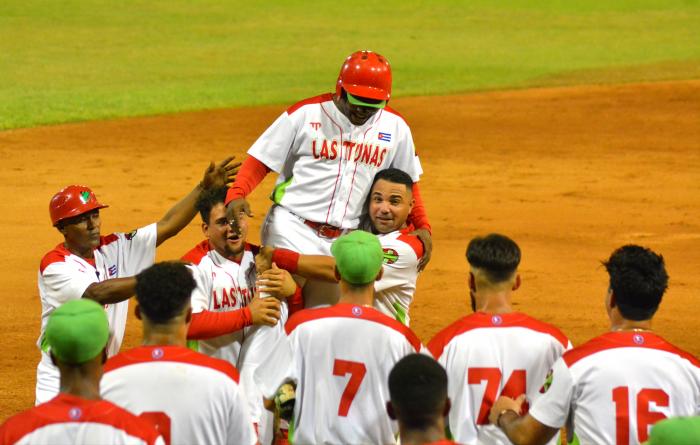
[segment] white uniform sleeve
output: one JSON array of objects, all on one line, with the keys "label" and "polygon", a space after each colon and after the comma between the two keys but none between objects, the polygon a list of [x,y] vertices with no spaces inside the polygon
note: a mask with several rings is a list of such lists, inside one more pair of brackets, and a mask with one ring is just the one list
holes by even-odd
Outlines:
[{"label": "white uniform sleeve", "polygon": [[248,403],[244,396],[240,386],[236,386],[232,395],[231,408],[229,412],[229,417],[227,421],[228,426],[226,443],[230,445],[253,445],[257,443],[257,437],[254,429],[253,424],[248,408]]},{"label": "white uniform sleeve", "polygon": [[291,149],[295,138],[296,130],[287,112],[284,112],[256,141],[248,151],[248,154],[259,160],[276,173],[280,173]]},{"label": "white uniform sleeve", "polygon": [[563,358],[559,358],[554,364],[552,370],[551,383],[549,387],[542,396],[537,399],[529,410],[529,414],[541,423],[553,428],[560,428],[564,426],[567,420],[572,401],[574,383],[570,371]]},{"label": "white uniform sleeve", "polygon": [[119,238],[121,254],[123,255],[124,276],[132,276],[137,274],[146,268],[154,264],[155,260],[157,233],[157,224],[155,223],[138,229],[126,234],[118,234]]},{"label": "white uniform sleeve", "polygon": [[420,161],[415,152],[415,148],[410,129],[407,125],[403,124],[401,129],[398,133],[399,137],[396,144],[396,153],[389,167],[400,169],[408,174],[414,182],[418,182],[423,171]]},{"label": "white uniform sleeve", "polygon": [[54,307],[57,307],[68,301],[81,298],[86,289],[89,285],[98,281],[97,276],[91,272],[81,272],[76,269],[76,266],[66,262],[54,262],[44,269],[42,275],[44,287],[44,291],[43,296],[48,304]]},{"label": "white uniform sleeve", "polygon": [[186,265],[191,271],[195,280],[196,285],[191,295],[191,305],[193,313],[199,313],[209,309],[209,297],[211,294],[211,289],[210,276],[196,266],[192,265]]},{"label": "white uniform sleeve", "polygon": [[397,253],[398,257],[393,263],[385,261],[383,268],[382,278],[374,283],[375,292],[381,292],[391,288],[403,286],[410,282],[415,287],[418,271],[417,272],[418,259],[416,253],[409,245],[399,240],[382,238],[381,241],[383,249],[392,249]]}]

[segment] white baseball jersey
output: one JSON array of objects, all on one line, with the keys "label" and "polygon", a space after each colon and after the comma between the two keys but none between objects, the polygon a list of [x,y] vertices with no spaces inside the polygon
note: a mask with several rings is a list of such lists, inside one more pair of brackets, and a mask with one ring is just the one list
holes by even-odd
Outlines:
[{"label": "white baseball jersey", "polygon": [[383,274],[381,279],[375,282],[375,294],[374,307],[393,318],[408,326],[410,323],[409,308],[414,296],[418,274],[418,263],[423,255],[423,246],[418,237],[408,233],[414,230],[413,226],[386,234],[378,234],[377,236],[382,246],[384,253]]},{"label": "white baseball jersey", "polygon": [[88,445],[99,444],[132,445],[165,445],[163,440],[152,423],[129,412],[105,400],[88,400],[69,394],[61,393],[50,401],[9,418],[0,428],[0,441],[3,445],[64,444]]},{"label": "white baseball jersey", "polygon": [[[191,267],[198,287],[192,292],[191,303],[193,313],[198,313],[203,311],[226,312],[241,309],[247,306],[254,297],[256,276],[255,257],[259,247],[246,243],[244,252],[240,262],[229,260],[218,253],[204,240],[183,256],[183,260],[190,262],[195,266]],[[198,350],[204,354],[226,360],[238,367],[238,360],[240,351],[247,329],[210,339],[197,341]]]},{"label": "white baseball jersey", "polygon": [[[133,276],[154,263],[156,250],[157,228],[155,223],[128,233],[116,233],[101,237],[99,247],[94,250],[94,260],[88,260],[73,254],[60,244],[43,257],[38,275],[38,285],[42,308],[41,334],[37,343],[43,353],[37,372],[37,403],[42,403],[49,400],[59,392],[59,371],[51,362],[48,352],[48,345],[43,337],[50,314],[58,307],[68,301],[81,298],[89,285],[109,279]],[[110,357],[118,352],[122,342],[128,313],[128,300],[118,303],[105,306],[112,334],[107,350]]]},{"label": "white baseball jersey", "polygon": [[395,363],[407,354],[421,352],[422,348],[420,340],[408,327],[370,307],[341,303],[330,307],[304,310],[292,315],[285,327],[294,354],[286,379],[297,383],[294,417],[295,426],[293,442],[297,444],[357,444],[361,443],[394,444],[398,425],[387,417],[385,405],[389,399],[388,376]]},{"label": "white baseball jersey", "polygon": [[606,333],[566,353],[554,364],[549,389],[530,407],[530,414],[541,423],[557,429],[564,426],[571,411],[573,411],[573,430],[582,445],[620,445],[639,444],[647,440],[650,427],[658,421],[668,417],[696,415],[700,414],[700,361],[691,355],[675,347],[657,335],[650,332],[626,332]]},{"label": "white baseball jersey", "polygon": [[363,125],[355,127],[333,102],[331,94],[324,94],[297,103],[284,112],[255,142],[248,153],[279,174],[272,199],[297,215],[308,220],[344,228],[357,228],[362,207],[376,173],[390,167],[401,169],[410,175],[415,183],[423,172],[414,147],[410,129],[402,117],[389,107],[380,110]]},{"label": "white baseball jersey", "polygon": [[159,426],[159,430],[169,444],[255,444],[257,439],[248,410],[247,403],[238,383],[239,378],[237,370],[228,362],[201,354],[184,347],[174,346],[142,346],[114,356],[106,363],[101,385],[102,396],[132,412],[151,419]]},{"label": "white baseball jersey", "polygon": [[488,415],[495,400],[501,395],[516,398],[525,392],[530,403],[541,395],[539,391],[552,365],[572,344],[559,329],[520,313],[490,314],[478,312],[460,319],[437,334],[428,345],[431,352],[448,373],[448,395],[453,404],[449,414],[449,427],[456,441],[460,443],[470,443],[507,445],[511,443],[499,428],[489,424]]}]

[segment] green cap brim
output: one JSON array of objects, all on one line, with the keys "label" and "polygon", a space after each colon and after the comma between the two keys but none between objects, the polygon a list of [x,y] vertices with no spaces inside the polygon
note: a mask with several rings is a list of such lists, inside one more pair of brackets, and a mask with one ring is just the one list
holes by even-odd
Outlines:
[{"label": "green cap brim", "polygon": [[385,107],[387,102],[386,100],[376,103],[371,103],[365,102],[347,92],[348,101],[349,103],[357,106],[361,106],[381,109]]}]

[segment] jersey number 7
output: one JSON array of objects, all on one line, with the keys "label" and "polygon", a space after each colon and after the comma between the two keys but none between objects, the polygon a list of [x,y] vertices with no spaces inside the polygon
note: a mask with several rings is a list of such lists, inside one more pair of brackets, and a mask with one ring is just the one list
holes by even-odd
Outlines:
[{"label": "jersey number 7", "polygon": [[[476,425],[487,425],[489,422],[488,417],[491,407],[499,395],[498,392],[502,378],[502,371],[498,368],[468,368],[468,384],[481,384],[482,381],[486,380],[486,385],[482,401],[476,421]],[[504,386],[501,395],[516,398],[526,392],[526,370],[514,370]],[[526,404],[523,408],[526,409]]]},{"label": "jersey number 7", "polygon": [[338,410],[338,415],[343,417],[347,416],[351,405],[366,373],[366,368],[363,363],[336,359],[335,358],[333,371],[333,375],[342,377],[349,373],[350,377],[341,398]]}]

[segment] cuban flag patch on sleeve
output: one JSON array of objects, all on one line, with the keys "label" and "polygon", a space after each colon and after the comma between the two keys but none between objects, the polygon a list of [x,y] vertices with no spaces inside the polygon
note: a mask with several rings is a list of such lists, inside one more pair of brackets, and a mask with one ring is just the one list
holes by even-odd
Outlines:
[{"label": "cuban flag patch on sleeve", "polygon": [[378,140],[386,142],[391,142],[391,134],[389,133],[378,132]]}]

